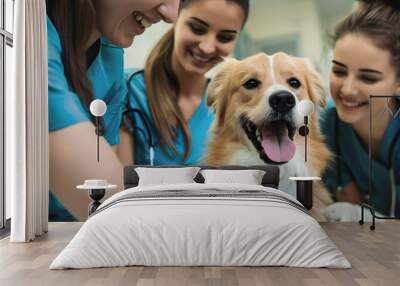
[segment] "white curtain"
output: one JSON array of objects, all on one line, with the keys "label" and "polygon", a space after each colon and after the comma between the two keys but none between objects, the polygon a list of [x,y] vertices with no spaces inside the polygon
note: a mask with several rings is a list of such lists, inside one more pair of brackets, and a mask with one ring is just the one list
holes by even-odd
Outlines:
[{"label": "white curtain", "polygon": [[11,188],[11,233],[10,242],[27,242],[32,240],[46,232],[48,228],[48,195],[49,185],[48,164],[49,160],[48,151],[48,108],[47,57],[47,34],[45,0],[16,0],[15,4],[14,33],[14,46],[13,50],[14,62],[12,89],[11,96],[6,100],[7,104],[6,117],[7,126],[6,131],[6,148],[7,152],[6,159],[7,168],[6,175],[6,187]]}]

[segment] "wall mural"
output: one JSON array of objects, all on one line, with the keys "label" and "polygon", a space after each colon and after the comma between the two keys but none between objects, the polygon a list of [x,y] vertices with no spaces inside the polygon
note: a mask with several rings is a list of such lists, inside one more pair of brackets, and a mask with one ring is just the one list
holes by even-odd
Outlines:
[{"label": "wall mural", "polygon": [[[385,20],[389,12],[399,13],[395,8],[385,4],[356,3],[350,0],[331,1],[303,0],[272,1],[224,0],[185,1],[180,3],[180,13],[176,13],[179,1],[161,1],[167,9],[161,10],[148,1],[117,1],[105,0],[90,4],[48,1],[50,160],[51,169],[50,220],[86,220],[89,201],[86,193],[88,188],[98,207],[100,200],[124,189],[123,168],[128,165],[164,166],[169,165],[191,166],[200,165],[271,165],[280,168],[279,189],[293,198],[301,185],[305,191],[312,185],[311,214],[320,221],[359,221],[362,203],[370,203],[380,215],[400,215],[400,190],[395,179],[392,185],[383,179],[392,175],[386,148],[394,140],[399,124],[392,117],[381,115],[373,141],[372,155],[380,169],[373,174],[371,192],[368,186],[368,142],[370,94],[395,95],[400,89],[397,67],[393,62],[397,55],[395,38],[385,36],[388,31]],[[66,20],[63,11],[83,9],[91,12],[84,18]],[[378,9],[380,18],[375,25],[379,35],[370,31],[367,24]],[[76,32],[75,44],[68,42],[69,29]],[[349,15],[360,19],[360,27],[349,20]],[[108,191],[97,197],[95,190],[110,187]],[[391,108],[398,108],[398,100],[390,100]],[[378,108],[384,106],[377,104],[372,115],[378,117]],[[99,106],[90,105],[94,99],[102,100]],[[392,158],[397,158],[398,150],[394,147],[394,151]],[[354,29],[362,29],[362,34],[354,33]],[[384,5],[385,9],[381,9],[373,5]]]}]

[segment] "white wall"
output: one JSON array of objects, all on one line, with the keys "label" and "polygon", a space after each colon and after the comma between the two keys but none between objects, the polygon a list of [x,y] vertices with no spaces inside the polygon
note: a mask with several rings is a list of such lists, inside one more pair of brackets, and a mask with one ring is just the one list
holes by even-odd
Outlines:
[{"label": "white wall", "polygon": [[162,36],[171,26],[171,24],[164,23],[163,21],[152,26],[146,30],[144,34],[136,37],[133,44],[129,49],[125,49],[125,68],[143,68],[148,55],[153,47]]},{"label": "white wall", "polygon": [[328,0],[318,0],[316,2],[318,6],[319,13],[324,31],[331,33],[337,23],[347,15],[352,10],[353,6],[356,6],[357,2],[353,0],[334,0],[336,1]]},{"label": "white wall", "polygon": [[300,45],[300,56],[305,56],[310,58],[314,62],[319,62],[322,49],[321,27],[317,8],[316,4],[316,0],[281,0],[279,1],[267,0],[256,1],[252,7],[248,23],[246,27],[246,31],[252,40],[267,40],[288,35],[299,35]]}]

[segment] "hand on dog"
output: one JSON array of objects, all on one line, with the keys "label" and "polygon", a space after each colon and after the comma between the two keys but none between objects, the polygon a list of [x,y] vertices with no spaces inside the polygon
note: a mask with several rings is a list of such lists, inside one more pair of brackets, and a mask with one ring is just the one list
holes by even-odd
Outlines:
[{"label": "hand on dog", "polygon": [[[322,215],[324,215],[328,222],[334,222],[332,221],[340,222],[358,222],[361,218],[361,205],[352,204],[347,202],[337,202],[321,210]],[[368,222],[372,221],[372,216],[370,210],[365,208],[364,213],[364,222]],[[376,212],[374,213],[378,216],[384,216]]]}]

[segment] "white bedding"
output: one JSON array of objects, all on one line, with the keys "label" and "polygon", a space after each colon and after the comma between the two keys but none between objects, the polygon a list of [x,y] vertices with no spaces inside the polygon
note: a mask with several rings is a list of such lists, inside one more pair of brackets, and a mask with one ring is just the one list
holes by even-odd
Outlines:
[{"label": "white bedding", "polygon": [[[231,184],[195,184],[187,184],[156,186],[145,186],[129,189],[115,195],[103,203],[96,214],[89,218],[72,240],[51,264],[50,269],[108,267],[134,265],[157,266],[268,266],[317,267],[350,268],[350,264],[341,252],[330,239],[317,222],[300,207],[298,202],[279,190],[260,186]],[[163,195],[174,190],[181,190],[175,196],[151,198],[139,197],[148,193],[153,194],[158,191]],[[202,194],[212,193],[217,196],[190,196],[191,192]],[[259,197],[251,195],[252,191],[262,191]],[[225,197],[218,197],[224,192],[229,194]],[[233,191],[240,195],[228,195]],[[185,190],[190,194],[184,196]]]}]

